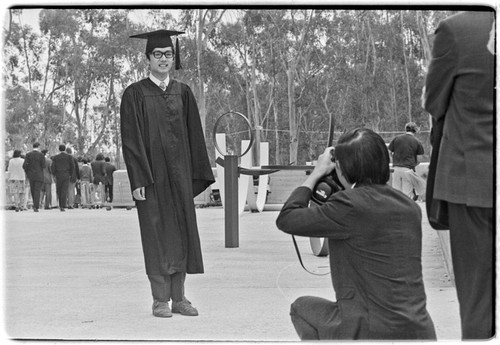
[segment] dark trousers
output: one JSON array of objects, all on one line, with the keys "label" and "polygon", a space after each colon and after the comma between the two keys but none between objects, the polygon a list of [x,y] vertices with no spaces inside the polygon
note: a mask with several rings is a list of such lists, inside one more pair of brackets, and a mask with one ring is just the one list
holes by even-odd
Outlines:
[{"label": "dark trousers", "polygon": [[328,300],[320,297],[308,296],[304,296],[298,298],[291,306],[290,314],[292,322],[298,335],[301,340],[320,340],[335,339],[334,331],[333,331],[340,318],[340,312],[337,303]]},{"label": "dark trousers", "polygon": [[43,185],[43,181],[36,181],[30,180],[30,189],[32,197],[33,203],[33,209],[39,209],[40,199],[41,190]]},{"label": "dark trousers", "polygon": [[62,208],[66,208],[68,195],[69,181],[70,180],[69,173],[65,174],[57,174],[56,177],[56,192],[58,199],[59,206],[62,210]]},{"label": "dark trousers", "polygon": [[184,285],[186,274],[185,272],[180,272],[170,275],[148,275],[151,284],[152,294],[154,299],[161,302],[167,302],[171,299],[174,301],[181,301],[184,296]]},{"label": "dark trousers", "polygon": [[113,185],[111,184],[106,184],[105,187],[106,200],[109,200],[110,203],[113,202]]},{"label": "dark trousers", "polygon": [[452,259],[460,310],[462,334],[462,339],[488,339],[494,335],[494,325],[493,321],[494,313],[493,286],[493,272],[494,256],[493,249],[494,245],[493,238],[493,208],[466,207],[466,205],[449,203],[449,219]]},{"label": "dark trousers", "polygon": [[44,201],[44,207],[47,209],[51,207],[52,195],[52,183],[44,183],[42,188],[40,200],[41,203],[43,199]]}]

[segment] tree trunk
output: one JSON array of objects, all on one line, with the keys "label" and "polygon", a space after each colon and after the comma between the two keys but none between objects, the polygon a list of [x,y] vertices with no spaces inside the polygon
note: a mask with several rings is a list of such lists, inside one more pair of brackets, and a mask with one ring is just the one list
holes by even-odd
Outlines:
[{"label": "tree trunk", "polygon": [[253,162],[252,162],[254,166],[260,165],[260,154],[261,132],[261,115],[260,104],[257,89],[258,89],[256,77],[256,59],[255,38],[256,37],[252,36],[252,60],[253,62],[251,70],[252,72],[251,84],[252,82],[253,100],[254,106],[253,117],[254,137],[255,141],[252,149],[253,151]]},{"label": "tree trunk", "polygon": [[290,137],[290,143],[289,141],[290,148],[289,163],[291,164],[297,162],[298,154],[298,126],[296,113],[295,100],[295,87],[294,83],[295,69],[295,60],[292,60],[289,65],[287,72],[288,99],[289,115]]},{"label": "tree trunk", "polygon": [[204,77],[202,71],[201,65],[202,57],[201,58],[203,47],[203,35],[204,19],[203,10],[199,9],[198,12],[198,18],[196,30],[196,61],[197,65],[198,85],[198,105],[201,122],[203,130],[205,133],[206,121],[206,106],[204,82]]},{"label": "tree trunk", "polygon": [[276,103],[273,103],[273,111],[275,127],[275,164],[279,165],[279,164],[283,163],[281,161],[280,147],[280,143],[279,128],[278,123],[279,125],[278,118],[278,113]]},{"label": "tree trunk", "polygon": [[402,51],[404,59],[404,63],[406,79],[407,90],[408,108],[408,117],[409,121],[412,121],[412,116],[411,95],[411,90],[409,76],[407,59],[405,51],[405,39],[404,35],[403,16],[403,11],[400,11],[401,34],[402,42]]}]

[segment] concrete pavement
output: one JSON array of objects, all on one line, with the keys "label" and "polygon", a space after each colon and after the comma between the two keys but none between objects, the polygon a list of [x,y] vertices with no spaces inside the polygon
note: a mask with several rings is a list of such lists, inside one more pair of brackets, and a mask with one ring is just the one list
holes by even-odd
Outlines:
[{"label": "concrete pavement", "polygon": [[[170,319],[154,318],[151,313],[152,301],[149,284],[145,273],[136,210],[114,209],[110,211],[82,209],[69,210],[63,213],[56,209],[20,212],[4,211],[4,339],[91,340],[254,341],[299,341],[288,316],[290,303],[301,295],[315,295],[335,299],[329,276],[312,276],[301,268],[296,256],[291,237],[277,230],[275,222],[278,212],[245,213],[240,217],[239,248],[224,248],[224,213],[221,207],[197,208],[197,214],[205,266],[205,275],[187,275],[186,294],[201,314],[197,317],[187,317],[176,314]],[[423,230],[423,270],[429,311],[434,321],[439,340],[460,340],[460,327],[456,291],[446,269],[443,253],[437,233],[429,227],[424,215]],[[328,258],[312,256],[308,238],[298,238],[305,264],[319,271],[328,271]]]}]

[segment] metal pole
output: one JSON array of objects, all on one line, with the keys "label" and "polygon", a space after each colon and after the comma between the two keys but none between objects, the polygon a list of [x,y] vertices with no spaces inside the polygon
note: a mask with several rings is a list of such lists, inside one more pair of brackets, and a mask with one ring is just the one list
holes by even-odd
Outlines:
[{"label": "metal pole", "polygon": [[225,195],[224,199],[225,221],[225,248],[235,248],[239,247],[239,225],[238,194],[238,156],[231,155],[224,157],[224,183],[225,189],[224,193]]}]

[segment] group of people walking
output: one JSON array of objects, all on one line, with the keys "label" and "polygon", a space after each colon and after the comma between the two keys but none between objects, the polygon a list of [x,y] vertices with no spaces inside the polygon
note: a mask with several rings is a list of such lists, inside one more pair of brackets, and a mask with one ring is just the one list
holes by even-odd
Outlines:
[{"label": "group of people walking", "polygon": [[113,203],[113,174],[116,168],[111,162],[110,158],[99,153],[92,162],[86,157],[75,157],[71,148],[63,144],[59,145],[59,153],[51,157],[47,149],[40,150],[40,143],[34,142],[32,151],[23,156],[21,150],[14,150],[13,156],[9,161],[7,170],[8,174],[8,194],[17,212],[28,209],[28,198],[31,193],[33,211],[38,212],[41,207],[48,210],[57,205],[52,205],[52,183],[56,183],[56,190],[58,206],[61,211],[81,206],[82,207],[97,205],[102,205],[106,202]]}]

